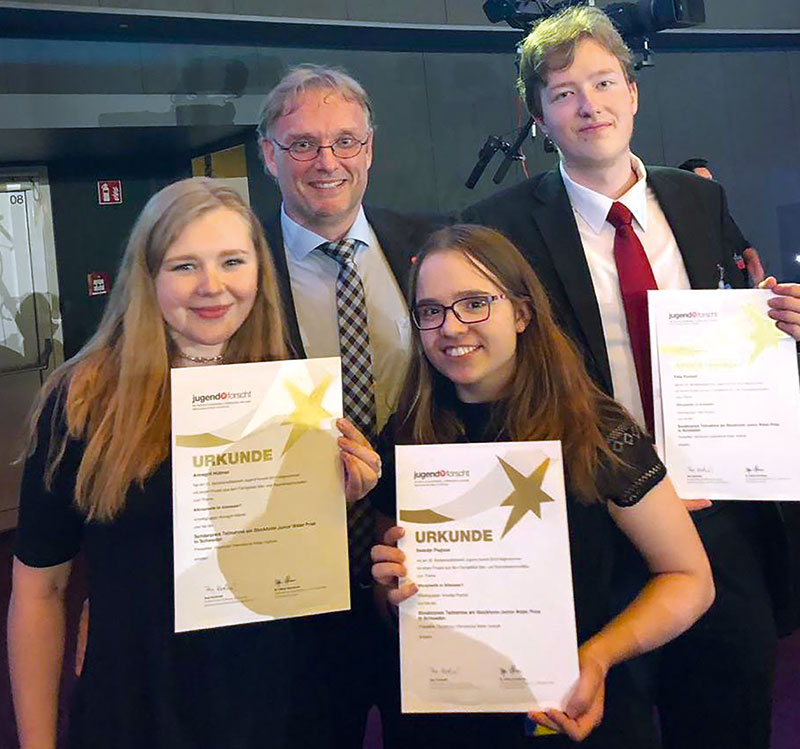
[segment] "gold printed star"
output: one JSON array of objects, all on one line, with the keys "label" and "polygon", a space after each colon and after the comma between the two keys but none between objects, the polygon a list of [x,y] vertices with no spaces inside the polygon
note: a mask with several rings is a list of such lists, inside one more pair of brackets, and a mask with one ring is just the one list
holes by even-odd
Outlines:
[{"label": "gold printed star", "polygon": [[321,429],[321,421],[333,417],[321,404],[332,381],[332,377],[328,376],[316,386],[309,395],[305,393],[292,383],[287,381],[285,386],[295,404],[295,409],[281,425],[292,425],[291,432],[282,452],[283,455],[308,431]]},{"label": "gold printed star", "polygon": [[777,347],[779,341],[785,337],[785,334],[775,327],[773,320],[766,316],[752,305],[749,305],[744,309],[749,319],[749,337],[753,344],[753,348],[749,363],[753,363],[763,352],[772,347]]},{"label": "gold printed star", "polygon": [[550,463],[550,458],[547,458],[527,477],[498,457],[500,463],[512,484],[514,489],[507,499],[502,502],[501,506],[511,506],[512,510],[501,537],[502,538],[521,520],[527,511],[534,513],[537,517],[541,518],[541,504],[556,501],[540,488]]}]

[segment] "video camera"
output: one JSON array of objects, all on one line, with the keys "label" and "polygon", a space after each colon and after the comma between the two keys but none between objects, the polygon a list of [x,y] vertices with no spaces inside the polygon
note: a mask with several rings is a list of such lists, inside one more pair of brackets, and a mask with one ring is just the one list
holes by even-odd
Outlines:
[{"label": "video camera", "polygon": [[[670,28],[684,28],[705,22],[704,0],[638,0],[634,2],[623,2],[606,5],[602,9],[610,18],[626,41]],[[484,12],[489,20],[494,23],[505,21],[512,27],[527,30],[538,21],[567,7],[585,5],[587,0],[563,0],[559,2],[549,2],[545,0],[486,0],[483,5]]]}]

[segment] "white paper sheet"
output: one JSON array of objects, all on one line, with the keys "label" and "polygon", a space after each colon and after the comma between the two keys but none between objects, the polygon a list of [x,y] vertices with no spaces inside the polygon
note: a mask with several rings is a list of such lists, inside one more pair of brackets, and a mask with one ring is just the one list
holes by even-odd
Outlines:
[{"label": "white paper sheet", "polygon": [[577,645],[562,460],[560,442],[519,442],[513,443],[406,446],[396,447],[398,522],[407,531],[400,544],[405,553],[408,578],[419,585],[419,593],[400,607],[403,712],[521,712],[536,708],[564,707],[564,700],[578,676]]},{"label": "white paper sheet", "polygon": [[349,591],[346,511],[335,421],[342,413],[340,359],[329,358],[172,369],[172,436],[175,627],[176,632],[349,609]]},{"label": "white paper sheet", "polygon": [[770,290],[696,291],[648,291],[654,388],[656,444],[678,493],[683,498],[800,500],[800,391],[795,340],[778,330],[767,314]]}]

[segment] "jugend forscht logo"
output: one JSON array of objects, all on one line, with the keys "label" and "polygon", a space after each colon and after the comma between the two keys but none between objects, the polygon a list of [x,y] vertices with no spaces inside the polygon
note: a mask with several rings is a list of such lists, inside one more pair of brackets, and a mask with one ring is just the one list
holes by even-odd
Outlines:
[{"label": "jugend forscht logo", "polygon": [[668,318],[669,322],[682,323],[691,323],[703,320],[717,319],[718,315],[717,311],[701,312],[694,310],[695,311],[669,313]]},{"label": "jugend forscht logo", "polygon": [[238,392],[225,391],[209,394],[192,394],[192,407],[208,405],[221,405],[228,402],[246,403],[252,399],[251,390]]},{"label": "jugend forscht logo", "polygon": [[423,483],[427,484],[446,483],[462,481],[468,481],[470,474],[468,469],[455,470],[440,469],[429,471],[414,471],[414,483],[417,484]]}]

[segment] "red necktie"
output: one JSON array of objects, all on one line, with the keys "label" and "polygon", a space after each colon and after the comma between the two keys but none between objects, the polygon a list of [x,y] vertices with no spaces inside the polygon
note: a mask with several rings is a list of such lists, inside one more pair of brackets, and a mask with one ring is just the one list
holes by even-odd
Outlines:
[{"label": "red necktie", "polygon": [[614,202],[606,219],[616,230],[614,242],[614,255],[618,273],[619,281],[646,424],[649,431],[653,433],[653,400],[647,298],[647,290],[658,288],[650,265],[643,247],[632,226],[632,215],[629,209],[619,202]]}]

